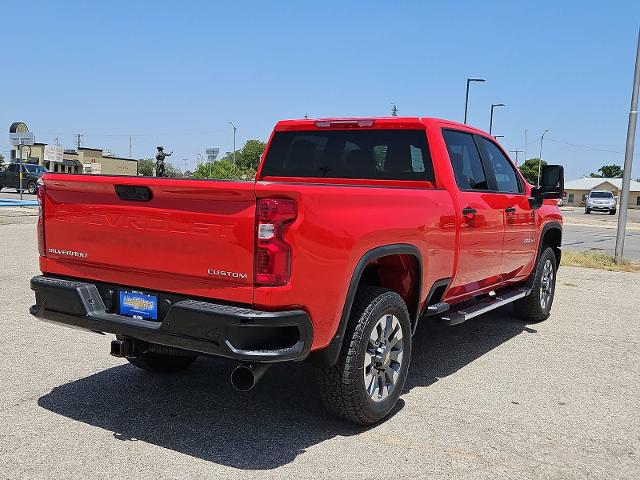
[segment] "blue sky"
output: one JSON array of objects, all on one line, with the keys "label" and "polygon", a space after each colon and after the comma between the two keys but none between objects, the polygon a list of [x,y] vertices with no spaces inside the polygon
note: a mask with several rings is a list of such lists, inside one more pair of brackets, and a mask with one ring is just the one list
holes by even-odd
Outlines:
[{"label": "blue sky", "polygon": [[[266,140],[274,123],[282,118],[388,115],[392,101],[397,103],[400,115],[434,116],[463,121],[465,78],[477,75],[488,82],[472,85],[468,123],[488,130],[490,103],[508,104],[495,112],[494,129],[507,149],[524,148],[524,128],[529,131],[528,157],[538,156],[540,133],[547,128],[543,156],[548,162],[564,164],[570,179],[595,170],[603,164],[623,163],[640,8],[639,1],[438,2],[418,1],[271,1],[239,1],[229,2],[120,2],[14,2],[2,6],[3,71],[0,77],[0,126],[19,119],[28,123],[38,140],[73,147],[75,133],[84,134],[83,145],[108,148],[120,155],[128,155],[129,135],[133,135],[133,157],[152,157],[158,144],[175,151],[172,162],[184,169],[184,158],[193,169],[197,153],[212,145],[231,151],[232,139],[230,120],[238,126],[238,145],[251,137]],[[640,144],[635,155],[634,178],[640,177]],[[0,152],[7,156],[8,138],[0,136]]]}]

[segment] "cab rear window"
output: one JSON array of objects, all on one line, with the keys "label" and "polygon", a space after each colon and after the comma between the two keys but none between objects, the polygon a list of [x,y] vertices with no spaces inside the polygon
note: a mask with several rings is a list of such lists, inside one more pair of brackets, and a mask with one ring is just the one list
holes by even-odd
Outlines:
[{"label": "cab rear window", "polygon": [[264,162],[261,176],[369,179],[398,180],[414,180],[434,181],[433,168],[425,131],[421,130],[335,130],[275,132]]}]

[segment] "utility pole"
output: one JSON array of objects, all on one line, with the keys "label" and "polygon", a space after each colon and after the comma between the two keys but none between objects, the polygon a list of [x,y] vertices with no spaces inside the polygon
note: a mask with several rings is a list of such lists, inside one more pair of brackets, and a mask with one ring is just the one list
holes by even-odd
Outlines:
[{"label": "utility pole", "polygon": [[517,167],[518,165],[518,155],[519,153],[523,153],[525,151],[516,149],[514,150],[510,150],[511,153],[515,153],[515,163]]},{"label": "utility pole", "polygon": [[528,137],[528,131],[526,128],[524,132],[525,136],[524,155],[524,160],[526,163],[527,159],[527,155]]},{"label": "utility pole", "polygon": [[467,122],[468,103],[469,95],[469,90],[470,82],[485,82],[485,79],[475,78],[467,78],[466,85],[465,109],[464,116],[464,124],[468,123]]},{"label": "utility pole", "polygon": [[233,122],[229,122],[233,129],[233,162],[235,166],[236,164],[236,131],[237,129]]},{"label": "utility pole", "polygon": [[623,259],[624,245],[628,204],[634,149],[634,145],[637,122],[638,98],[640,87],[640,32],[639,30],[632,94],[628,125],[622,183],[622,189],[620,197],[619,215],[616,238],[615,255],[615,262],[619,264]]},{"label": "utility pole", "polygon": [[492,126],[493,122],[494,108],[497,107],[502,107],[506,105],[502,103],[498,103],[500,104],[493,104],[491,105],[490,116],[490,120],[489,133],[491,136],[492,132]]},{"label": "utility pole", "polygon": [[81,145],[81,139],[83,135],[79,134],[76,134],[76,141],[77,149],[79,149]]},{"label": "utility pole", "polygon": [[129,156],[128,158],[132,159],[132,137],[130,134],[129,139]]},{"label": "utility pole", "polygon": [[543,133],[540,139],[540,153],[539,158],[537,186],[539,187],[540,185],[541,168],[542,158],[542,151],[543,141],[545,134],[550,130],[546,129]]}]

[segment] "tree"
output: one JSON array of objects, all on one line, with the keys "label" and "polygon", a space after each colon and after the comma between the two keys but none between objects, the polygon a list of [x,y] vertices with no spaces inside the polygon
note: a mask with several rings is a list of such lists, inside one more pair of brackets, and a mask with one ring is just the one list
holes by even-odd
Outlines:
[{"label": "tree", "polygon": [[198,164],[193,175],[194,178],[209,178],[216,179],[239,180],[250,180],[255,177],[255,170],[251,169],[242,169],[230,162],[226,158],[210,163],[206,163]]},{"label": "tree", "polygon": [[1,153],[0,155],[0,165],[1,167],[4,163],[4,157]]},{"label": "tree", "polygon": [[[246,142],[242,148],[236,151],[236,165],[243,170],[256,170],[260,160],[260,158],[266,148],[266,144],[259,140],[251,139]],[[233,152],[230,152],[218,161],[226,161],[233,164]]]},{"label": "tree", "polygon": [[182,176],[182,172],[179,168],[174,165],[170,163],[165,161],[165,176],[167,177],[171,177],[173,178]]},{"label": "tree", "polygon": [[537,185],[538,180],[538,176],[539,162],[542,167],[547,166],[547,162],[538,158],[530,158],[523,163],[518,167],[525,178],[527,182],[533,185]]},{"label": "tree", "polygon": [[[145,159],[138,159],[138,174],[145,176],[154,176],[155,168],[155,160],[149,158]],[[166,177],[178,177],[182,175],[181,170],[165,160],[165,173]]]},{"label": "tree", "polygon": [[599,174],[597,173],[591,173],[591,178],[618,178],[622,177],[623,173],[622,168],[618,165],[613,164],[611,165],[605,165],[598,169]]},{"label": "tree", "polygon": [[149,158],[145,159],[138,159],[138,174],[145,176],[154,176],[154,168],[155,164],[153,159]]}]

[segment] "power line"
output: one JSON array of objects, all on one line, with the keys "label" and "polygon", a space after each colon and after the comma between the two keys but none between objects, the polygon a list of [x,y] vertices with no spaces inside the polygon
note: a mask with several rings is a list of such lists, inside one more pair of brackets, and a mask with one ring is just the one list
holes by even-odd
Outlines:
[{"label": "power line", "polygon": [[[612,153],[624,155],[625,152],[612,150],[599,147],[583,145],[572,143],[554,139],[549,138],[548,140],[552,142],[566,145],[581,148],[610,153]],[[634,155],[639,155],[638,153]]]}]

